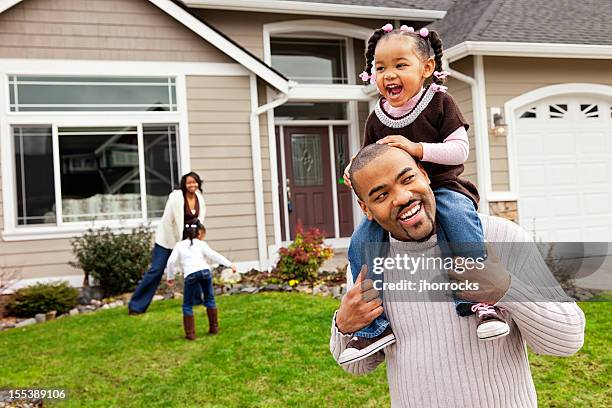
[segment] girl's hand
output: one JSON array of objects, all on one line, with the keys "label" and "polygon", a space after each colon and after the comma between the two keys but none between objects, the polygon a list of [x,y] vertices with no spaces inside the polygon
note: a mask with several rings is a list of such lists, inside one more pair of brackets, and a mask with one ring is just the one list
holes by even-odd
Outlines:
[{"label": "girl's hand", "polygon": [[168,280],[167,283],[168,287],[172,288],[174,285],[175,281],[172,279],[173,280]]},{"label": "girl's hand", "polygon": [[403,136],[399,135],[390,135],[381,139],[376,142],[378,144],[388,144],[389,146],[396,147],[400,148],[408,153],[412,156],[420,160],[423,158],[423,149],[421,143],[416,143],[409,140]]},{"label": "girl's hand", "polygon": [[344,170],[344,172],[343,176],[345,185],[352,189],[352,185],[350,181],[349,170],[352,163],[352,162],[356,156],[357,155],[353,155],[349,163]]},{"label": "girl's hand", "polygon": [[231,267],[232,271],[235,272],[237,271],[237,267],[236,264],[232,264]]}]

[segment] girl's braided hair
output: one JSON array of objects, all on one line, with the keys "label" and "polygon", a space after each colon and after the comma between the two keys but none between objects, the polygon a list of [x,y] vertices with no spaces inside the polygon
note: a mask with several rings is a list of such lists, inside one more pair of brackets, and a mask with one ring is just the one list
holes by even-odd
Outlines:
[{"label": "girl's braided hair", "polygon": [[[426,60],[431,57],[434,57],[435,65],[435,71],[443,72],[442,63],[443,49],[442,42],[436,31],[429,31],[426,38],[422,37],[418,32],[413,32],[397,29],[387,32],[380,28],[372,34],[368,40],[365,53],[366,64],[365,69],[366,74],[372,72],[372,65],[376,48],[381,39],[386,39],[397,35],[406,37],[411,39],[415,45],[417,54],[422,60]],[[434,76],[431,77],[432,82],[441,85],[445,82],[445,77],[437,78]]]},{"label": "girl's braided hair", "polygon": [[190,224],[186,224],[184,227],[183,234],[183,240],[188,239],[190,240],[190,246],[194,245],[193,244],[193,239],[197,238],[201,230],[206,231],[206,229],[204,225],[198,220],[196,220],[196,221]]}]

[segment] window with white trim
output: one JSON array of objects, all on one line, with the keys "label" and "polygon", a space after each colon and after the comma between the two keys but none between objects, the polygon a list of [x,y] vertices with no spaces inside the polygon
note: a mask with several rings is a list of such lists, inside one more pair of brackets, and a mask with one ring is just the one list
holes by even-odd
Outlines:
[{"label": "window with white trim", "polygon": [[348,77],[346,43],[346,39],[305,38],[291,37],[275,37],[270,39],[272,66],[291,79],[300,83],[323,84],[349,84]]},{"label": "window with white trim", "polygon": [[[15,227],[46,225],[75,225],[79,223],[104,220],[148,220],[161,217],[169,192],[179,185],[179,128],[177,111],[175,78],[132,78],[98,77],[94,78],[74,77],[30,77],[11,75],[9,79],[10,101],[10,142],[13,158]],[[114,111],[122,111],[121,119],[111,119]],[[31,116],[33,111],[40,111],[42,116]],[[93,98],[96,89],[101,99]],[[82,111],[91,112],[83,117]]]},{"label": "window with white trim", "polygon": [[75,111],[177,111],[175,78],[124,77],[93,77],[23,76],[11,75],[9,79],[10,112]]}]

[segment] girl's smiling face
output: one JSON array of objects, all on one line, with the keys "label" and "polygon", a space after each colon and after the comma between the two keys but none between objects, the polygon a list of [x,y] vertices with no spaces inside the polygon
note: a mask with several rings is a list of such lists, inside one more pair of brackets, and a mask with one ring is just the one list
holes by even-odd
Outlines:
[{"label": "girl's smiling face", "polygon": [[375,63],[376,83],[379,91],[393,107],[399,107],[403,105],[420,91],[426,78],[431,76],[435,68],[435,62],[431,57],[424,61],[417,54],[413,39],[403,35],[395,35],[380,40],[375,51]]}]

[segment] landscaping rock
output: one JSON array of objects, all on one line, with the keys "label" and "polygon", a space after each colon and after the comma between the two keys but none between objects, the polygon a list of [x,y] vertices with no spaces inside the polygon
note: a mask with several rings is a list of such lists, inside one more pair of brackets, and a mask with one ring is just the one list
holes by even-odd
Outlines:
[{"label": "landscaping rock", "polygon": [[214,294],[216,295],[220,295],[224,292],[223,291],[222,287],[215,287],[214,290]]},{"label": "landscaping rock", "polygon": [[119,300],[116,301],[109,304],[109,307],[112,308],[122,307],[124,305],[123,301]]},{"label": "landscaping rock", "polygon": [[164,297],[161,295],[155,295],[152,300],[153,301],[157,301],[164,300]]},{"label": "landscaping rock", "polygon": [[56,319],[57,311],[53,310],[46,313],[46,319],[47,321],[54,320]]},{"label": "landscaping rock", "polygon": [[37,322],[35,318],[30,318],[21,321],[16,324],[15,327],[16,328],[26,327],[27,326],[36,324]]},{"label": "landscaping rock", "polygon": [[81,287],[80,292],[78,299],[78,303],[84,305],[90,304],[93,299],[100,300],[103,298],[103,293],[100,287]]},{"label": "landscaping rock", "polygon": [[44,323],[46,320],[46,314],[42,313],[38,313],[40,314],[36,314],[35,317],[34,317],[37,323]]},{"label": "landscaping rock", "polygon": [[103,303],[102,301],[96,299],[92,299],[90,303],[93,306],[97,308],[101,307]]},{"label": "landscaping rock", "polygon": [[292,292],[294,289],[290,286],[287,284],[286,284],[282,286],[282,291],[287,292]]},{"label": "landscaping rock", "polygon": [[239,283],[232,285],[232,289],[237,289],[235,290],[239,291],[245,286],[242,284]]},{"label": "landscaping rock", "polygon": [[75,316],[79,314],[79,310],[76,308],[74,308],[70,310],[69,313],[70,316]]},{"label": "landscaping rock", "polygon": [[173,298],[173,293],[169,292],[170,293],[165,293],[163,296],[163,300],[168,300]]},{"label": "landscaping rock", "polygon": [[97,309],[93,306],[89,305],[85,306],[77,306],[77,308],[80,314],[84,314],[93,312],[93,311]]},{"label": "landscaping rock", "polygon": [[254,294],[259,292],[261,288],[249,286],[241,289],[241,293]]},{"label": "landscaping rock", "polygon": [[4,328],[7,329],[11,329],[16,327],[16,324],[12,323],[4,323]]},{"label": "landscaping rock", "polygon": [[108,305],[110,304],[104,304],[101,308],[102,309],[106,309],[104,310],[109,309],[112,308]]},{"label": "landscaping rock", "polygon": [[230,270],[228,267],[228,269],[224,269],[221,273],[220,277],[223,282],[233,283],[236,282],[236,283],[240,281],[241,277],[240,273],[236,272],[233,272],[231,268]]},{"label": "landscaping rock", "polygon": [[175,292],[174,295],[174,299],[183,299],[183,294],[181,293]]},{"label": "landscaping rock", "polygon": [[69,316],[69,314],[64,314],[57,316],[56,320],[57,319],[58,320],[63,319]]},{"label": "landscaping rock", "polygon": [[312,294],[313,293],[313,289],[310,287],[306,285],[298,285],[295,289],[300,293]]},{"label": "landscaping rock", "polygon": [[262,290],[265,291],[279,291],[281,290],[281,286],[276,284],[269,284],[265,286],[264,286]]}]

